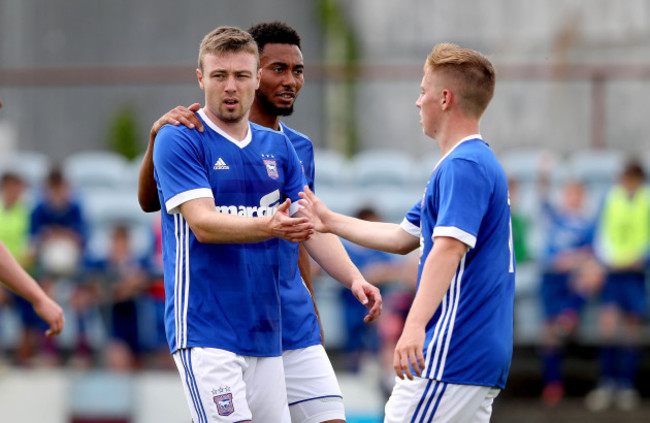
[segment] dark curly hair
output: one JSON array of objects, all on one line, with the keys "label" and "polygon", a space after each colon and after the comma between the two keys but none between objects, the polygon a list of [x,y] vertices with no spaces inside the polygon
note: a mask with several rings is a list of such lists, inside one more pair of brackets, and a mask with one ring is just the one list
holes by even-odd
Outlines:
[{"label": "dark curly hair", "polygon": [[284,23],[279,21],[274,21],[272,22],[263,22],[252,26],[247,30],[252,36],[257,44],[259,51],[261,52],[266,44],[272,43],[296,45],[301,50],[301,40],[296,30]]}]

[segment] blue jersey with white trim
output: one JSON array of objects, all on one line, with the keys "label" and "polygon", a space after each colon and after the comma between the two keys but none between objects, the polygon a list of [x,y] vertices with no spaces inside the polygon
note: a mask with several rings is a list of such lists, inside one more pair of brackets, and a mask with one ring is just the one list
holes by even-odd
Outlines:
[{"label": "blue jersey with white trim", "polygon": [[180,126],[165,125],[158,133],[153,155],[160,202],[165,205],[162,215],[162,230],[165,290],[166,294],[165,323],[168,342],[172,353],[181,348],[198,347],[217,348],[248,356],[281,356],[281,325],[279,283],[279,240],[275,238],[263,242],[238,244],[199,243],[178,209],[183,202],[198,198],[213,198],[217,212],[252,217],[272,215],[285,198],[297,201],[304,182],[299,160],[291,144],[285,135],[251,123],[248,136],[242,141],[235,141],[209,120],[202,109],[199,114],[205,128],[203,133]]},{"label": "blue jersey with white trim", "polygon": [[[282,317],[282,344],[283,350],[291,350],[321,344],[320,327],[311,295],[301,277],[298,266],[299,244],[280,240],[280,290]],[[308,137],[292,129],[281,123],[281,129],[290,140],[299,158],[306,181],[310,189],[314,190],[314,159],[313,144]]]},{"label": "blue jersey with white trim", "polygon": [[424,377],[451,383],[505,388],[512,355],[514,286],[515,266],[512,245],[510,211],[506,175],[489,146],[477,136],[462,141],[439,162],[428,183],[422,200],[409,211],[401,225],[404,230],[414,235],[417,226],[421,229],[421,255],[418,280],[419,287],[423,266],[437,236],[457,238],[468,246],[468,251],[462,259],[449,288],[426,328]]}]

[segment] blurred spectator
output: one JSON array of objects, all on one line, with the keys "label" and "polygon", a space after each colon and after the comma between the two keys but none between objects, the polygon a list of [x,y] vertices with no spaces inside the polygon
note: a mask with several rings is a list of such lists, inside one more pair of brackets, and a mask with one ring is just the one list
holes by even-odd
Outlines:
[{"label": "blurred spectator", "polygon": [[540,257],[541,279],[541,297],[545,316],[544,320],[541,355],[542,359],[544,388],[541,396],[547,405],[554,407],[564,396],[564,387],[561,366],[564,352],[563,343],[576,329],[581,311],[586,302],[599,288],[602,275],[593,255],[592,246],[595,224],[594,218],[587,211],[585,204],[585,189],[582,183],[577,181],[568,181],[562,188],[559,206],[552,204],[548,192],[548,181],[544,175],[540,184],[540,191],[542,195],[542,232],[545,236],[544,247]]},{"label": "blurred spectator", "polygon": [[513,246],[517,263],[524,263],[530,261],[531,257],[529,249],[529,229],[530,224],[527,216],[520,210],[518,198],[519,184],[515,179],[510,178],[508,179],[510,202],[511,200],[511,218],[512,226]]},{"label": "blurred spectator", "polygon": [[152,231],[153,239],[152,250],[149,255],[147,262],[147,267],[149,270],[150,282],[147,291],[147,300],[142,318],[145,323],[143,326],[149,328],[143,338],[144,347],[151,356],[151,360],[150,365],[155,368],[164,368],[175,369],[175,365],[171,357],[166,337],[164,322],[165,304],[165,295],[163,275],[161,215],[158,213],[152,224]]},{"label": "blurred spectator", "polygon": [[25,185],[23,180],[17,173],[7,172],[2,177],[0,184],[0,238],[11,253],[22,266],[29,265],[28,249],[30,212],[22,200],[25,189]]},{"label": "blurred spectator", "polygon": [[116,225],[112,230],[110,241],[109,250],[107,257],[89,263],[86,284],[98,286],[100,294],[99,300],[104,304],[105,320],[108,328],[109,340],[103,351],[105,364],[110,370],[119,371],[128,371],[136,369],[139,365],[138,360],[141,349],[139,329],[140,316],[138,312],[139,302],[149,285],[149,280],[145,262],[147,258],[140,258],[134,257],[131,246],[129,228],[125,225]]},{"label": "blurred spectator", "polygon": [[86,226],[80,203],[72,193],[68,184],[60,168],[52,168],[47,176],[44,189],[31,214],[31,226],[30,231],[32,248],[36,258],[37,273],[39,277],[48,278],[60,276],[71,276],[78,272],[86,240]]},{"label": "blurred spectator", "polygon": [[[78,275],[86,238],[86,230],[80,204],[72,194],[60,168],[52,168],[47,176],[44,188],[31,213],[30,220],[30,251],[35,260],[34,269],[36,279],[50,296],[56,298],[55,282],[70,284]],[[55,347],[49,339],[44,340],[39,336],[43,331],[43,323],[34,313],[28,303],[18,300],[23,328],[16,352],[17,362],[25,364],[33,357],[36,344],[44,354],[43,358],[47,360],[46,364],[60,360]],[[79,333],[83,338],[83,331]]]},{"label": "blurred spectator", "polygon": [[604,411],[614,402],[621,410],[635,409],[639,402],[639,395],[635,387],[635,378],[638,371],[641,356],[640,339],[640,324],[647,312],[646,274],[650,244],[650,190],[644,185],[645,173],[640,163],[634,160],[625,165],[618,182],[607,194],[599,219],[596,249],[598,256],[607,268],[607,277],[603,288],[599,318],[599,333],[601,337],[600,376],[597,388],[586,396],[586,406],[593,411]]},{"label": "blurred spectator", "polygon": [[[25,185],[23,179],[16,173],[10,171],[3,174],[0,183],[0,241],[2,241],[8,250],[21,266],[28,267],[30,262],[28,253],[29,225],[29,211],[22,201],[22,197],[25,190]],[[0,290],[0,305],[12,305],[13,302],[24,301],[17,296],[14,298],[10,291],[4,290]]]},{"label": "blurred spectator", "polygon": [[[357,373],[365,354],[377,355],[378,351],[377,322],[367,323],[363,321],[368,309],[358,301],[348,288],[341,291],[344,316],[344,349],[346,365],[346,370]],[[397,281],[400,277],[401,264],[397,256],[387,253],[370,249],[342,240],[344,246],[351,260],[361,272],[368,282],[378,286],[382,289],[382,294],[386,293],[386,284]],[[357,218],[372,221],[380,221],[379,216],[375,210],[367,207],[359,210],[356,215]]]}]

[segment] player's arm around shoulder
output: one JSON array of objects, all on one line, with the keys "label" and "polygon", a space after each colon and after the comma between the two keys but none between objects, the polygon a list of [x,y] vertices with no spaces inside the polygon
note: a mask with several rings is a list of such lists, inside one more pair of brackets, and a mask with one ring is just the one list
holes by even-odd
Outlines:
[{"label": "player's arm around shoulder", "polygon": [[187,108],[179,106],[171,110],[154,122],[150,131],[149,140],[140,167],[138,185],[138,199],[141,209],[146,212],[152,212],[159,211],[161,207],[158,197],[156,182],[154,176],[154,167],[153,156],[154,144],[159,130],[166,124],[178,126],[183,125],[191,129],[196,128],[199,132],[203,132],[203,127],[201,122],[195,113],[201,108],[197,102]]}]

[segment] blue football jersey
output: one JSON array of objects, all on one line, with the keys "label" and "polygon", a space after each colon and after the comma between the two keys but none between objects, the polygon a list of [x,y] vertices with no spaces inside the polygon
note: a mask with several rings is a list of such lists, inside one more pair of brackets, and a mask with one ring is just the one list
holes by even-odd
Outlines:
[{"label": "blue football jersey", "polygon": [[[290,350],[321,344],[320,328],[311,296],[301,277],[298,267],[299,244],[280,239],[280,290],[282,317],[282,344],[283,350]],[[308,137],[282,124],[281,129],[290,140],[299,158],[306,181],[310,189],[314,190],[314,159],[313,144]]]},{"label": "blue football jersey", "polygon": [[165,125],[158,133],[153,155],[160,202],[164,207],[162,215],[162,231],[165,289],[166,294],[165,323],[168,342],[172,352],[182,348],[197,347],[217,348],[248,356],[281,356],[281,323],[279,285],[279,240],[274,238],[263,242],[240,244],[215,244],[198,242],[179,210],[180,204],[196,198],[214,198],[216,212],[255,217],[272,215],[285,198],[291,198],[295,211],[304,180],[300,163],[291,144],[285,135],[251,123],[247,139],[240,141],[234,140],[214,124],[202,110],[198,113],[206,128],[203,133],[180,126]]},{"label": "blue football jersey", "polygon": [[421,253],[418,281],[419,286],[423,266],[437,236],[454,237],[469,247],[442,301],[427,325],[424,353],[426,363],[423,377],[450,383],[504,388],[511,362],[513,335],[513,314],[515,271],[507,181],[504,171],[488,145],[475,135],[463,140],[440,160],[427,184],[422,200],[407,213],[400,227],[416,236],[420,227]]}]

